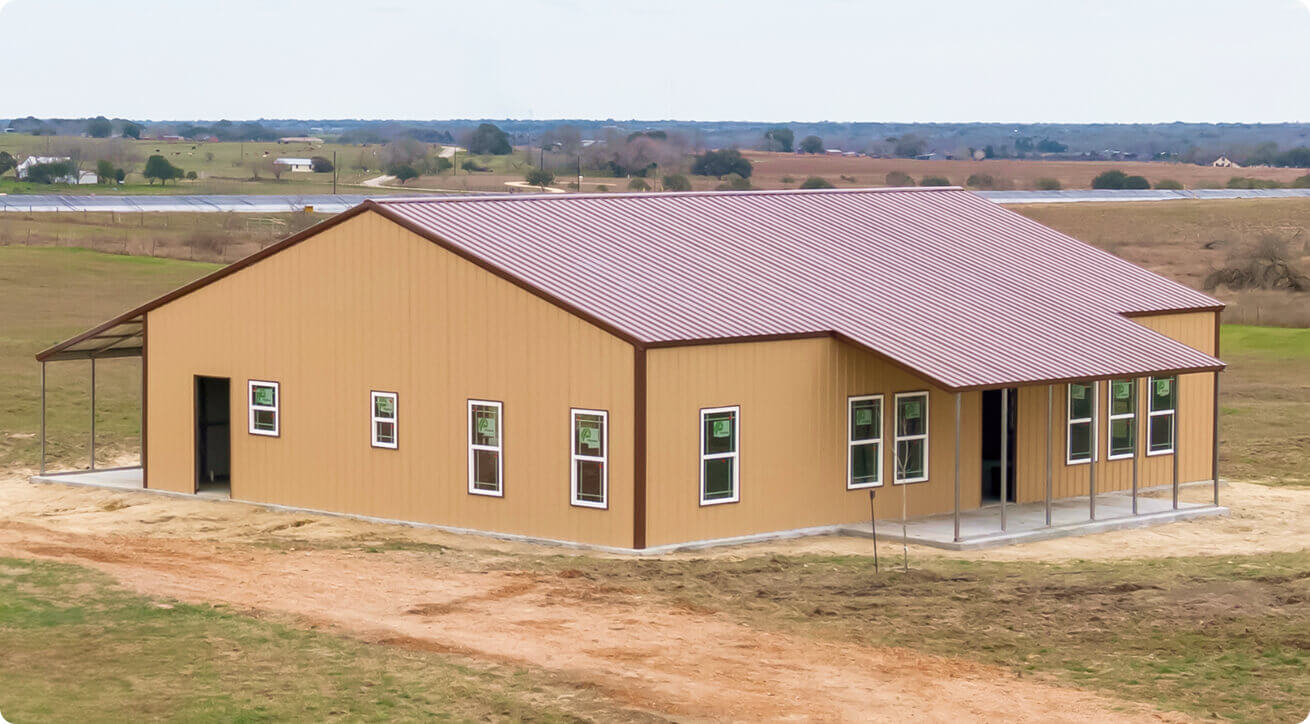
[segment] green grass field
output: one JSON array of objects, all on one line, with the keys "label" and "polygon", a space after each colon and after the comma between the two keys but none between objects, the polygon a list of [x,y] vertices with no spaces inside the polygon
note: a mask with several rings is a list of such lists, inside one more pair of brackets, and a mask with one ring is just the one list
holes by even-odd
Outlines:
[{"label": "green grass field", "polygon": [[[40,445],[34,436],[39,427],[39,365],[31,356],[38,351],[129,308],[213,270],[217,265],[98,253],[79,249],[0,247],[0,287],[9,303],[0,308],[0,465],[36,464]],[[1310,330],[1224,325],[1221,347],[1230,369],[1222,376],[1221,474],[1228,478],[1275,483],[1310,484]],[[50,449],[54,459],[64,464],[85,465],[88,414],[87,362],[50,363]],[[139,362],[131,360],[107,360],[100,363],[99,414],[100,446],[103,456],[138,449]]]},{"label": "green grass field", "polygon": [[561,684],[547,674],[395,646],[368,643],[218,608],[147,598],[123,590],[105,576],[83,567],[0,557],[0,714],[13,722],[166,720],[187,722],[497,720],[561,722],[587,720],[641,720],[647,717],[617,708],[595,694]]}]

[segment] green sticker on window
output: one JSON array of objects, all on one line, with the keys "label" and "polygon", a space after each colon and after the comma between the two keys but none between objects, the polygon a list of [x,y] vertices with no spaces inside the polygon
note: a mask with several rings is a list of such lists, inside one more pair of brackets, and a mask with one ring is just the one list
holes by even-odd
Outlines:
[{"label": "green sticker on window", "polygon": [[872,408],[857,408],[855,411],[855,424],[859,426],[867,426],[872,424],[873,421]]},{"label": "green sticker on window", "polygon": [[590,425],[584,425],[578,428],[578,437],[581,445],[588,448],[600,449],[600,432],[598,428]]},{"label": "green sticker on window", "polygon": [[275,395],[274,388],[266,386],[255,386],[253,396],[254,400],[254,404],[264,406],[274,406],[275,402]]},{"label": "green sticker on window", "polygon": [[1114,395],[1116,399],[1123,400],[1129,399],[1131,391],[1131,385],[1127,383],[1116,383],[1114,387]]},{"label": "green sticker on window", "polygon": [[394,415],[395,409],[395,400],[389,397],[375,397],[376,413],[379,417],[390,417]]},{"label": "green sticker on window", "polygon": [[921,415],[921,402],[916,400],[910,400],[903,403],[903,414],[906,419],[918,419]]},{"label": "green sticker on window", "polygon": [[712,435],[716,438],[726,438],[731,436],[731,420],[724,420],[714,420],[712,426]]},{"label": "green sticker on window", "polygon": [[1156,396],[1165,397],[1169,395],[1171,391],[1171,380],[1165,379],[1155,381],[1156,391]]},{"label": "green sticker on window", "polygon": [[481,417],[477,419],[477,431],[480,436],[487,437],[495,437],[496,433],[496,422],[494,418],[490,417]]}]

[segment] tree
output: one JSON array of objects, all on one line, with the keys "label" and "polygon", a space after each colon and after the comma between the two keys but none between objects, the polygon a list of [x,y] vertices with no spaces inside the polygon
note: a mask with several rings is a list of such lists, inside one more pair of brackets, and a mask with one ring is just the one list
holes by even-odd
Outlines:
[{"label": "tree", "polygon": [[662,180],[664,190],[669,191],[690,191],[692,188],[690,181],[684,176],[680,174],[673,174],[669,175],[665,175]]},{"label": "tree", "polygon": [[311,158],[311,167],[313,172],[320,173],[329,173],[333,171],[334,167],[332,163],[328,158],[321,156],[315,156]]},{"label": "tree", "polygon": [[98,182],[102,184],[107,184],[114,178],[115,170],[114,164],[110,161],[106,160],[98,160],[96,166],[96,171],[98,178]]},{"label": "tree", "polygon": [[122,168],[116,168],[114,172],[114,177],[116,182],[121,183],[125,180],[126,176],[126,171]]},{"label": "tree", "polygon": [[632,178],[627,185],[628,190],[638,192],[650,190],[650,186],[644,179],[637,177],[639,178]]},{"label": "tree", "polygon": [[1038,190],[1060,190],[1062,187],[1060,181],[1054,178],[1046,177],[1039,177],[1034,182],[1034,188]]},{"label": "tree", "polygon": [[513,150],[507,134],[492,123],[484,123],[479,125],[470,138],[468,149],[470,153],[475,154],[505,155],[510,154]]},{"label": "tree", "polygon": [[143,174],[152,186],[157,179],[164,185],[168,180],[181,178],[183,174],[182,170],[172,164],[162,155],[151,155],[147,160]]},{"label": "tree", "polygon": [[743,157],[738,149],[726,149],[715,151],[708,151],[696,157],[691,170],[693,174],[698,175],[721,177],[734,173],[744,178],[750,178],[753,169],[751,163]]},{"label": "tree", "polygon": [[977,188],[990,189],[995,187],[996,183],[994,177],[989,174],[971,174],[966,181],[966,186]]},{"label": "tree", "polygon": [[1184,187],[1182,183],[1174,179],[1162,179],[1153,186],[1157,189],[1174,190],[1182,190]]},{"label": "tree", "polygon": [[408,164],[399,164],[392,166],[389,170],[389,174],[395,177],[402,185],[406,182],[419,176],[418,171],[412,166]]},{"label": "tree", "polygon": [[112,123],[103,116],[99,116],[91,120],[87,125],[87,131],[88,135],[94,138],[106,138],[110,136],[112,132]]},{"label": "tree", "polygon": [[1124,172],[1117,170],[1111,170],[1102,173],[1094,178],[1091,185],[1093,189],[1103,189],[1116,190],[1125,188],[1125,181],[1128,177]]},{"label": "tree", "polygon": [[1068,150],[1068,145],[1046,138],[1044,138],[1036,144],[1036,151],[1043,153],[1062,153]]},{"label": "tree", "polygon": [[185,178],[188,180],[197,180],[198,176],[197,172],[193,170],[185,171]]},{"label": "tree", "polygon": [[0,176],[17,166],[17,162],[10,153],[6,151],[0,151]]},{"label": "tree", "polygon": [[525,176],[525,181],[531,185],[539,187],[543,189],[555,181],[555,176],[551,171],[544,169],[530,169]]},{"label": "tree", "polygon": [[827,189],[834,188],[833,184],[824,178],[821,177],[811,176],[801,183],[799,188],[804,189]]},{"label": "tree", "polygon": [[124,123],[122,127],[121,134],[123,137],[128,138],[139,139],[143,129],[140,125],[129,121]]},{"label": "tree", "polygon": [[451,159],[443,157],[437,157],[432,164],[433,170],[436,174],[440,174],[453,168],[454,165]]},{"label": "tree", "polygon": [[902,136],[895,142],[894,151],[895,155],[905,158],[912,158],[923,154],[926,145],[926,141],[914,134],[907,134]]},{"label": "tree", "polygon": [[951,182],[947,178],[940,176],[927,176],[921,179],[920,184],[922,186],[950,186]]},{"label": "tree", "polygon": [[793,130],[783,127],[768,130],[765,132],[764,137],[766,141],[766,150],[772,151],[793,152],[794,136]]},{"label": "tree", "polygon": [[76,171],[71,161],[67,161],[39,164],[29,167],[27,171],[26,180],[33,183],[52,184],[64,180]]},{"label": "tree", "polygon": [[804,138],[801,142],[799,148],[802,152],[810,154],[819,154],[824,152],[824,145],[821,138],[815,135],[811,135]]}]

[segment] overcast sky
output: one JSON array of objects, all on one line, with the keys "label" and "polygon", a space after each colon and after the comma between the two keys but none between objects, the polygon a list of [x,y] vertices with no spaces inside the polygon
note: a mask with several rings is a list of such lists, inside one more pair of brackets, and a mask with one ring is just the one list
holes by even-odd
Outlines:
[{"label": "overcast sky", "polygon": [[921,2],[656,0],[652,2],[560,0],[435,1],[413,0],[129,0],[0,0],[0,30],[5,61],[0,117],[120,116],[137,119],[300,118],[576,118],[813,121],[1165,122],[1169,121],[1310,122],[1310,0],[946,0]]}]

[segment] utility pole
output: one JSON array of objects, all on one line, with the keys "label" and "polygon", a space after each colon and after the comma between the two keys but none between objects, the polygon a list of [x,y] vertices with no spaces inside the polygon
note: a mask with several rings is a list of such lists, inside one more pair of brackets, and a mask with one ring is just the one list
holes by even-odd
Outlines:
[{"label": "utility pole", "polygon": [[337,195],[337,180],[338,176],[337,165],[337,153],[334,149],[333,154],[333,195]]}]

